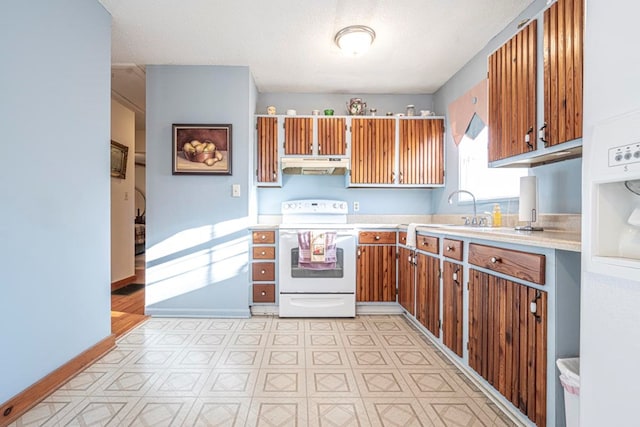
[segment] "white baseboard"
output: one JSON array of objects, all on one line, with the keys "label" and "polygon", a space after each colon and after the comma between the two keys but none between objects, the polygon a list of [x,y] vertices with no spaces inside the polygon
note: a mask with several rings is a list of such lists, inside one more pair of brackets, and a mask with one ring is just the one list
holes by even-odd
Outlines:
[{"label": "white baseboard", "polygon": [[277,316],[279,313],[279,309],[277,305],[254,305],[250,307],[251,315],[264,316]]},{"label": "white baseboard", "polygon": [[215,318],[251,318],[251,313],[249,309],[183,309],[161,308],[145,307],[145,314],[155,317],[192,317]]},{"label": "white baseboard", "polygon": [[[403,309],[400,305],[395,303],[387,304],[375,304],[361,303],[356,305],[356,315],[399,315],[404,313]],[[254,305],[250,307],[251,315],[260,316],[279,316],[279,309],[277,305],[271,305],[267,304],[265,305]]]},{"label": "white baseboard", "polygon": [[372,304],[362,303],[356,305],[356,313],[360,315],[391,315],[389,314],[398,315],[404,313],[404,309],[400,305],[396,303],[388,304]]}]

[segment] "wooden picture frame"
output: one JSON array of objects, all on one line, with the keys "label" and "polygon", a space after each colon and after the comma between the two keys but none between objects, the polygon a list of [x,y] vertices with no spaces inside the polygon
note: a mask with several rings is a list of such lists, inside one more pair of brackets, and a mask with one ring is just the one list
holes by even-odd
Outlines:
[{"label": "wooden picture frame", "polygon": [[232,175],[232,124],[172,124],[173,142],[172,175],[186,174],[207,175]]},{"label": "wooden picture frame", "polygon": [[111,177],[126,179],[126,170],[128,154],[128,147],[113,140],[111,140]]}]

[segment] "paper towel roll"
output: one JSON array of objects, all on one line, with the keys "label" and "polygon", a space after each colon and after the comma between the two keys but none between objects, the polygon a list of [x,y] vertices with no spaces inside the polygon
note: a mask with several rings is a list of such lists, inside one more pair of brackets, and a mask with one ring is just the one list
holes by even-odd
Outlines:
[{"label": "paper towel roll", "polygon": [[520,178],[519,214],[519,221],[533,222],[537,221],[538,211],[538,203],[537,180],[537,176],[525,176]]}]

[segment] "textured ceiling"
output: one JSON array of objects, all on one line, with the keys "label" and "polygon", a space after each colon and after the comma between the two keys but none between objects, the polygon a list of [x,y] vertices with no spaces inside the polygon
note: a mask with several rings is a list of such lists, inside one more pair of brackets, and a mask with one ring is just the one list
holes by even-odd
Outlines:
[{"label": "textured ceiling", "polygon": [[[435,92],[499,32],[533,1],[530,0],[214,0],[99,0],[113,16],[112,59],[113,64],[183,64],[236,65],[249,66],[260,92],[427,94]],[[335,33],[343,27],[354,24],[368,25],[375,30],[377,37],[370,50],[361,57],[343,56],[333,41]]]}]

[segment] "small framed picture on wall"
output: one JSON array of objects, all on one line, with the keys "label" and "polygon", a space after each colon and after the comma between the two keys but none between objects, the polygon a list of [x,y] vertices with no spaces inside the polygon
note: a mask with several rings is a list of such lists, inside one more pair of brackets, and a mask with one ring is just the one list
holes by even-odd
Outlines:
[{"label": "small framed picture on wall", "polygon": [[126,177],[126,169],[128,154],[128,147],[115,141],[111,140],[111,176],[116,178],[125,179]]},{"label": "small framed picture on wall", "polygon": [[173,174],[232,175],[231,165],[232,153],[232,124],[214,124],[210,125],[194,124],[173,124]]}]

